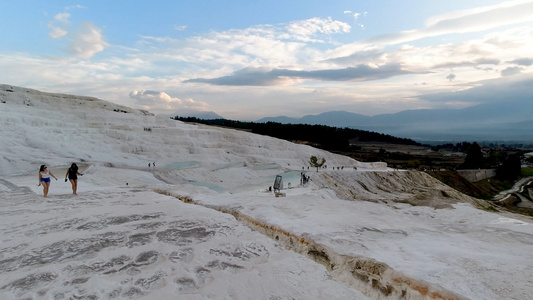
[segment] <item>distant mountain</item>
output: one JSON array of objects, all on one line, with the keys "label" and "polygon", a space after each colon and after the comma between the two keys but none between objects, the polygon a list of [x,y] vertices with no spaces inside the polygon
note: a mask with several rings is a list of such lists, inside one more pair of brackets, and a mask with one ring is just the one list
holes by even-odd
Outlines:
[{"label": "distant mountain", "polygon": [[277,122],[287,124],[316,124],[339,127],[345,127],[378,132],[419,141],[496,141],[533,142],[533,101],[522,101],[504,101],[497,103],[484,104],[462,109],[435,109],[407,110],[392,114],[382,114],[374,116],[369,116],[343,111],[331,111],[316,115],[308,115],[301,118],[291,118],[283,116],[262,118],[256,122]]},{"label": "distant mountain", "polygon": [[315,115],[307,115],[301,118],[292,118],[284,116],[273,117],[269,117],[263,118],[257,121],[261,123],[268,122],[276,122],[286,124],[307,124],[314,125],[318,124],[323,125],[338,127],[350,127],[356,124],[361,124],[365,122],[368,122],[373,118],[368,116],[363,115],[344,111],[331,111]]}]

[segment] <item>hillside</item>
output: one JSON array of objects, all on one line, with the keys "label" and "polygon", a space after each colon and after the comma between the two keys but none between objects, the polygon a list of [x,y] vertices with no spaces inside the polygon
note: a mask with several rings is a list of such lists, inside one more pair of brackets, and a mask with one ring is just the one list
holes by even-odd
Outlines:
[{"label": "hillside", "polygon": [[[0,299],[48,298],[123,299],[160,299],[180,297],[197,299],[529,299],[531,292],[533,227],[531,218],[497,211],[483,201],[466,196],[422,172],[390,169],[383,163],[363,163],[347,157],[311,147],[244,131],[179,122],[93,98],[48,93],[0,84],[2,154],[0,158],[0,236]],[[37,182],[37,169],[44,163],[60,180],[52,180],[50,197],[45,199]],[[72,195],[69,182],[62,182],[66,169],[73,161],[81,165],[78,196]],[[309,169],[308,159],[313,155],[326,158],[327,169]],[[268,191],[277,175],[282,176],[284,185],[279,194]],[[305,184],[300,183],[301,172],[311,179]]]}]

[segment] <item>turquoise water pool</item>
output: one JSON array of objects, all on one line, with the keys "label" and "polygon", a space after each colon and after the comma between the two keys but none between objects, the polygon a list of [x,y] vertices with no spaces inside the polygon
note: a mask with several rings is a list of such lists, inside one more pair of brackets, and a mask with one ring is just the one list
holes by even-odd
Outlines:
[{"label": "turquoise water pool", "polygon": [[280,165],[278,164],[272,163],[274,164],[258,165],[253,167],[254,170],[264,170],[280,168]]},{"label": "turquoise water pool", "polygon": [[239,167],[245,167],[246,165],[246,163],[244,162],[236,162],[232,163],[218,165],[215,165],[212,169],[213,171],[230,168]]},{"label": "turquoise water pool", "polygon": [[193,181],[188,183],[194,186],[205,187],[210,189],[216,192],[220,193],[224,193],[225,191],[223,188],[215,184],[203,182],[199,182]]},{"label": "turquoise water pool", "polygon": [[[294,186],[300,185],[301,173],[303,172],[299,171],[290,171],[279,175],[283,176],[282,177],[283,183],[283,187],[284,189],[288,188],[290,182],[291,187],[296,187]],[[273,176],[271,181],[273,185],[274,184],[275,178],[277,176]]]},{"label": "turquoise water pool", "polygon": [[187,161],[183,162],[177,162],[165,165],[163,168],[163,169],[168,170],[179,170],[196,166],[199,164],[197,161]]}]

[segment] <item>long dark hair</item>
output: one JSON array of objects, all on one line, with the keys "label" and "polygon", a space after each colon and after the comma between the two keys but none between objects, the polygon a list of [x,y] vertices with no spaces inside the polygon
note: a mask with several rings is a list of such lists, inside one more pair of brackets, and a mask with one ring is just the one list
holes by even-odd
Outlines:
[{"label": "long dark hair", "polygon": [[77,172],[78,170],[78,165],[77,167],[76,163],[72,163],[71,167],[70,168],[71,171],[73,172]]},{"label": "long dark hair", "polygon": [[47,165],[41,165],[40,168],[39,172],[43,172],[46,166]]}]

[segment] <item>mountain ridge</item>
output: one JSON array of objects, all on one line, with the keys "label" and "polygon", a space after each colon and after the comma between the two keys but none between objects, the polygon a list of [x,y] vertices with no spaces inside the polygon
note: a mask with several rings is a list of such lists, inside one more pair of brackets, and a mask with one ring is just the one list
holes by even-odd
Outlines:
[{"label": "mountain ridge", "polygon": [[283,116],[260,118],[257,122],[271,122],[318,125],[324,125],[338,127],[345,127],[373,131],[416,140],[469,140],[518,141],[529,142],[533,141],[533,103],[526,101],[507,101],[503,103],[492,103],[479,105],[461,109],[430,109],[406,110],[391,114],[382,114],[371,116],[345,111],[330,111],[315,115],[307,115],[300,118],[294,118]]}]

